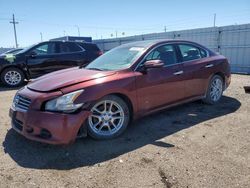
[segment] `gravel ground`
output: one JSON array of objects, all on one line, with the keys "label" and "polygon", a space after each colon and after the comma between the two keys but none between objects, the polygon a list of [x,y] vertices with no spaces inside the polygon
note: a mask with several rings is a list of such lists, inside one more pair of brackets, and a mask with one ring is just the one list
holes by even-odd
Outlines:
[{"label": "gravel ground", "polygon": [[250,187],[250,94],[244,94],[243,85],[250,85],[250,76],[233,75],[231,84],[220,103],[213,106],[205,105],[198,101],[180,106],[151,115],[134,122],[122,136],[114,140],[102,141],[96,141],[90,138],[78,139],[74,144],[67,146],[52,146],[27,140],[13,131],[10,127],[10,120],[8,116],[8,111],[16,90],[0,89],[0,140],[2,144],[0,150],[0,187],[102,187],[212,187]]}]

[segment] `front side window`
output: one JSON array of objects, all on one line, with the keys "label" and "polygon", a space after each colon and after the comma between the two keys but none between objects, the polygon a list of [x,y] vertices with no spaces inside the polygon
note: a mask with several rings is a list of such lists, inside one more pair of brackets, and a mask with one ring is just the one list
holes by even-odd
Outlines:
[{"label": "front side window", "polygon": [[180,44],[182,45],[178,45],[181,53],[182,59],[182,61],[189,61],[199,59],[205,57],[207,57],[207,52],[204,50],[199,48],[192,45],[186,44]]},{"label": "front side window", "polygon": [[178,62],[176,56],[175,50],[173,46],[171,45],[163,45],[165,46],[161,46],[152,51],[146,58],[146,61],[151,60],[162,60],[166,66],[176,64]]},{"label": "front side window", "polygon": [[46,44],[42,44],[34,48],[31,52],[31,53],[35,53],[37,55],[46,55],[55,53],[55,44],[53,43],[44,43]]}]

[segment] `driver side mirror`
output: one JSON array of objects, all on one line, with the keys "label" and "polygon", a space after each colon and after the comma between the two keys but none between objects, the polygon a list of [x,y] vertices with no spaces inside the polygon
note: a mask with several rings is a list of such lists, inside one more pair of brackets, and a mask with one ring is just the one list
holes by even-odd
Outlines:
[{"label": "driver side mirror", "polygon": [[143,66],[144,66],[145,69],[158,68],[160,68],[164,66],[164,62],[161,60],[149,60],[145,62]]},{"label": "driver side mirror", "polygon": [[35,58],[37,54],[35,54],[37,53],[33,51],[31,52],[26,56],[33,58]]}]

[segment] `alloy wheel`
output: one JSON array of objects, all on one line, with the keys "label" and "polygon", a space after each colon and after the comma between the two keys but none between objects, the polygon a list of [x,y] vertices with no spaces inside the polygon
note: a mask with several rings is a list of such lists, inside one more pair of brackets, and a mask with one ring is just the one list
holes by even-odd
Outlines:
[{"label": "alloy wheel", "polygon": [[218,101],[221,97],[223,90],[223,83],[221,79],[217,78],[215,79],[214,79],[211,85],[210,94],[211,98],[214,102]]},{"label": "alloy wheel", "polygon": [[103,100],[98,103],[91,108],[92,115],[89,116],[88,120],[90,127],[96,134],[104,136],[109,136],[113,135],[118,132],[121,128],[123,124],[125,118],[125,114],[123,109],[120,104],[114,101],[110,100]]},{"label": "alloy wheel", "polygon": [[12,86],[18,85],[21,81],[22,77],[20,73],[16,71],[12,70],[9,71],[5,73],[7,74],[4,75],[4,79],[6,83]]}]

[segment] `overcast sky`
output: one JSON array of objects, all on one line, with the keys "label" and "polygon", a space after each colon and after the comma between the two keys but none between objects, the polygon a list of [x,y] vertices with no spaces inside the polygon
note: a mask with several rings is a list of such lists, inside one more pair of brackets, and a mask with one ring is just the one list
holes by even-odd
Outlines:
[{"label": "overcast sky", "polygon": [[[111,38],[112,33],[114,38],[117,31],[117,37],[158,32],[163,32],[165,25],[168,32],[169,31],[194,28],[209,27],[213,26],[213,17],[215,12],[217,16],[216,21],[217,26],[229,25],[246,23],[250,23],[250,0],[188,0],[176,0],[172,1],[166,0],[97,0],[86,1],[82,0],[44,0],[40,1],[24,0],[0,0],[0,47],[13,47],[15,44],[14,40],[13,25],[9,23],[12,17],[12,13],[14,13],[17,21],[17,34],[19,46],[27,46],[41,41],[41,32],[44,40],[48,40],[52,38],[68,35],[78,36],[78,26],[82,36],[91,36],[95,39],[98,38]],[[125,35],[122,35],[123,31]]]}]

